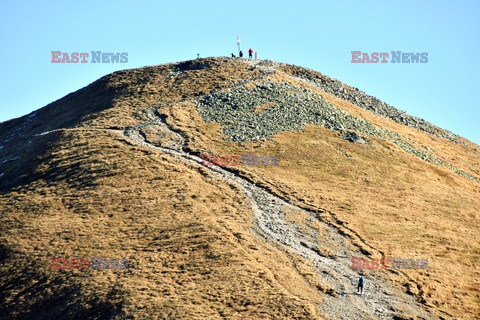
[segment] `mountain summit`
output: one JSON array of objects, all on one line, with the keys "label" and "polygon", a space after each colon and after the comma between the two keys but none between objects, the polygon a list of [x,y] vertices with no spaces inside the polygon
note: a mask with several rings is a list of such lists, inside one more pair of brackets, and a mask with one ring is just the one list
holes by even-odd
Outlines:
[{"label": "mountain summit", "polygon": [[[0,319],[128,319],[473,319],[479,316],[479,270],[480,146],[395,108],[359,90],[313,70],[271,61],[229,58],[209,58],[115,72],[24,117],[0,123]],[[361,275],[365,280],[363,295],[357,294],[357,282]]]}]

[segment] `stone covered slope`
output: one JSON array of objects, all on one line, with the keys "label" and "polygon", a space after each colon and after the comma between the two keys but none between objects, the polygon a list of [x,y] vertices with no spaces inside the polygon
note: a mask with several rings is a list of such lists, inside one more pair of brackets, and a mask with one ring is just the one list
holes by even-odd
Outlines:
[{"label": "stone covered slope", "polygon": [[394,107],[374,97],[367,94],[359,89],[348,86],[339,81],[312,70],[290,65],[282,65],[279,69],[315,85],[327,93],[332,94],[339,98],[352,103],[360,107],[370,111],[376,114],[394,121],[420,130],[433,135],[451,140],[455,142],[459,142],[460,137],[446,130],[440,128],[420,118],[410,115],[405,112]]}]

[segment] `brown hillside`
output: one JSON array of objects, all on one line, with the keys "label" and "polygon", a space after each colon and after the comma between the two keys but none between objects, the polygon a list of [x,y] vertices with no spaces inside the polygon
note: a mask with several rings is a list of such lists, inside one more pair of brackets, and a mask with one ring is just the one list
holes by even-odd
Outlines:
[{"label": "brown hillside", "polygon": [[[134,318],[183,319],[469,319],[479,318],[480,290],[480,237],[480,146],[414,117],[400,114],[359,91],[314,71],[279,63],[223,58],[212,58],[116,72],[29,115],[0,124],[0,304],[0,319]],[[428,270],[365,270],[366,295],[355,295],[358,270],[351,270],[351,256],[382,258],[428,258]],[[52,257],[128,259],[128,268],[115,270],[52,270]],[[279,156],[278,166],[201,166],[201,154]],[[353,143],[348,137],[361,137]],[[290,119],[306,119],[298,123]]]}]

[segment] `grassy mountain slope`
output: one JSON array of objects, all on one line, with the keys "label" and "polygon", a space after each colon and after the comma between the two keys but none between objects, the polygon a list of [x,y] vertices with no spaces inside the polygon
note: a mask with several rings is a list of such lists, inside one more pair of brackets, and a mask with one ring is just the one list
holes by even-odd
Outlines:
[{"label": "grassy mountain slope", "polygon": [[[347,265],[351,256],[429,258],[428,270],[366,270],[365,276],[379,279],[414,298],[427,317],[472,318],[479,315],[479,269],[480,147],[460,137],[415,118],[400,113],[370,98],[361,92],[311,70],[269,62],[246,63],[238,59],[215,58],[116,72],[27,116],[0,124],[0,261],[0,315],[5,318],[24,318],[30,316],[40,319],[79,317],[83,318],[238,319],[296,319],[341,318],[336,312],[358,312],[366,318],[382,318],[381,313],[368,313],[369,306],[360,301],[329,314],[320,306],[329,299],[341,299],[341,285],[328,284],[311,260],[277,242],[261,236],[251,204],[253,198],[230,179],[220,179],[207,167],[191,164],[168,149],[198,158],[202,152],[219,156],[229,154],[279,155],[279,165],[264,167],[246,166],[229,167],[225,170],[317,216],[319,222],[310,224],[299,212],[286,217],[301,230],[318,234],[318,255]],[[51,270],[51,257],[76,258],[128,258],[130,267],[125,270]],[[344,250],[321,240],[327,235],[319,223],[330,225],[342,235],[350,256],[340,258]],[[413,309],[396,307],[389,311],[399,318],[422,317]],[[355,131],[366,143],[354,143],[345,138]],[[139,139],[125,133],[137,128]],[[184,142],[174,147],[177,134]],[[159,118],[151,119],[150,109]]]}]

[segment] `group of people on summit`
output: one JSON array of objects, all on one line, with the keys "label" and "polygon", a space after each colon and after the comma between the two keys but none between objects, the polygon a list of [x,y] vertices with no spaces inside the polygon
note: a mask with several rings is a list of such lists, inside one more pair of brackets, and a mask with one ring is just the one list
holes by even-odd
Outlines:
[{"label": "group of people on summit", "polygon": [[[248,51],[249,55],[249,59],[251,59],[253,56],[253,52],[254,52],[252,48],[251,47]],[[243,56],[243,52],[241,49],[239,52],[239,57],[242,58]],[[231,57],[236,57],[234,53],[231,53]]]}]

